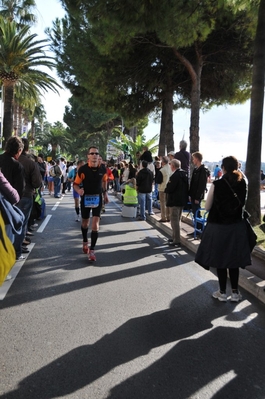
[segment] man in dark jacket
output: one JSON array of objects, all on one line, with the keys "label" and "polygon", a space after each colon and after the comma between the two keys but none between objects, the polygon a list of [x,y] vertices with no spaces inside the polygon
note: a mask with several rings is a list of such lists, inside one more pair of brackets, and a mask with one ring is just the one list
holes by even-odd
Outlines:
[{"label": "man in dark jacket", "polygon": [[167,184],[165,191],[167,195],[167,202],[166,204],[169,208],[170,214],[170,219],[172,230],[172,239],[169,240],[169,245],[174,246],[180,246],[180,223],[182,211],[187,202],[188,194],[188,177],[187,172],[181,169],[181,163],[178,159],[174,159],[170,161],[170,166],[172,173]]},{"label": "man in dark jacket", "polygon": [[[192,208],[193,215],[195,216],[196,211],[201,207],[201,202],[204,197],[207,183],[207,170],[202,163],[202,155],[199,151],[192,154],[192,161],[195,166],[192,175],[190,184],[189,195]],[[198,217],[201,217],[200,213],[198,213]],[[189,234],[193,236],[193,233]]]},{"label": "man in dark jacket", "polygon": [[181,168],[188,173],[188,177],[190,173],[190,153],[186,150],[187,146],[187,142],[185,140],[181,140],[179,144],[179,147],[180,151],[176,152],[174,156],[174,158],[179,160],[181,163]]},{"label": "man in dark jacket", "polygon": [[140,215],[139,220],[146,220],[145,212],[146,206],[147,204],[148,215],[153,215],[154,214],[152,210],[152,193],[153,177],[153,173],[147,168],[148,164],[148,162],[144,160],[142,162],[142,168],[138,173],[136,177],[136,181],[138,194],[138,200],[140,207]]},{"label": "man in dark jacket", "polygon": [[24,173],[23,166],[18,162],[18,158],[19,158],[23,150],[24,146],[22,141],[19,137],[13,136],[15,137],[10,137],[6,143],[5,149],[4,153],[0,155],[0,165],[1,171],[5,177],[9,182],[12,186],[12,187],[16,189],[21,199],[25,184]]},{"label": "man in dark jacket", "polygon": [[19,163],[24,167],[25,181],[25,188],[22,196],[17,204],[23,213],[25,217],[22,228],[22,232],[20,235],[16,235],[14,243],[14,247],[16,252],[16,256],[17,260],[25,259],[22,253],[26,253],[29,251],[26,249],[22,249],[22,244],[26,234],[29,217],[32,209],[33,203],[33,198],[34,190],[41,187],[42,183],[42,177],[37,163],[28,155],[29,145],[28,139],[23,138],[24,149],[19,159]]}]

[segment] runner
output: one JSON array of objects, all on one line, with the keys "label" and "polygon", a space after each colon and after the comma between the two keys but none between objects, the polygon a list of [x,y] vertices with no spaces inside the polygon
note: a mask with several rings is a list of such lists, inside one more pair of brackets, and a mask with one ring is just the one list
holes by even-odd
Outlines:
[{"label": "runner", "polygon": [[[98,237],[100,214],[102,203],[102,190],[103,192],[105,204],[109,203],[107,191],[107,182],[108,178],[106,174],[99,165],[99,150],[95,145],[88,148],[88,163],[80,167],[77,173],[77,175],[73,184],[74,189],[81,197],[81,214],[82,218],[81,229],[83,240],[83,252],[88,254],[88,259],[91,261],[96,261],[96,258],[94,250]],[[92,212],[91,241],[90,248],[88,244],[88,230],[90,218],[90,212]]]},{"label": "runner", "polygon": [[[75,189],[74,191],[73,189],[73,195],[75,208],[76,218],[75,220],[78,222],[80,221],[80,196]],[[77,172],[81,166],[82,166],[86,163],[82,160],[77,161],[77,165],[75,169],[74,167],[68,174],[68,180],[70,183],[74,182],[75,178],[76,178]]]}]

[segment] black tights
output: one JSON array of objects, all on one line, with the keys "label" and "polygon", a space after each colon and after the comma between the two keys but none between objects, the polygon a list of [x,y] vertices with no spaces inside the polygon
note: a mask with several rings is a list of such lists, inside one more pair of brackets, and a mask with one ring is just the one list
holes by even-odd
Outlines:
[{"label": "black tights", "polygon": [[[226,292],[227,276],[227,269],[224,269],[217,268],[217,274],[219,282],[220,290],[220,291],[224,293]],[[237,291],[238,289],[239,269],[240,268],[234,268],[232,269],[228,269],[229,270],[229,274],[231,285],[231,287],[233,291]]]}]

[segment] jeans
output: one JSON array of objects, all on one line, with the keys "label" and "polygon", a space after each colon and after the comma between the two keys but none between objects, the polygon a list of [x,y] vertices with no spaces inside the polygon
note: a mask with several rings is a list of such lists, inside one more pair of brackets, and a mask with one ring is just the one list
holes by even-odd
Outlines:
[{"label": "jeans", "polygon": [[[191,199],[191,204],[193,216],[195,217],[196,212],[200,207],[201,209],[201,202],[198,203],[200,204],[195,204],[195,201]],[[197,223],[197,228],[202,229],[202,225],[201,223]],[[199,211],[197,216],[200,217],[201,217],[201,213]]]},{"label": "jeans", "polygon": [[24,239],[26,234],[28,221],[29,219],[33,204],[33,198],[27,197],[22,197],[21,199],[16,205],[23,213],[25,217],[22,228],[22,231],[20,235],[15,235],[14,246],[16,253],[16,257],[18,258],[22,253],[22,243]]},{"label": "jeans", "polygon": [[115,180],[115,188],[114,188],[116,192],[120,192],[120,183],[119,178],[115,178],[114,182]]},{"label": "jeans", "polygon": [[54,197],[58,197],[60,196],[61,182],[61,178],[56,176],[55,178],[54,176]]},{"label": "jeans", "polygon": [[138,200],[140,207],[140,217],[142,220],[146,220],[145,212],[146,206],[149,216],[152,212],[152,192],[148,193],[138,193]]}]

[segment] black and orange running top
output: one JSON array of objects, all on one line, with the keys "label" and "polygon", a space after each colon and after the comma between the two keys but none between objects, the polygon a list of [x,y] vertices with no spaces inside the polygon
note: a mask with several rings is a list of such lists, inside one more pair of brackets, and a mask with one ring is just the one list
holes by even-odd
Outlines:
[{"label": "black and orange running top", "polygon": [[83,189],[85,194],[101,194],[102,192],[102,181],[105,182],[108,180],[108,175],[107,177],[105,166],[98,166],[96,167],[90,166],[90,163],[87,163],[79,168],[75,179],[74,182],[75,185],[82,186]]}]

